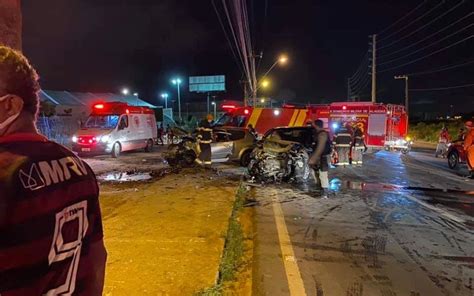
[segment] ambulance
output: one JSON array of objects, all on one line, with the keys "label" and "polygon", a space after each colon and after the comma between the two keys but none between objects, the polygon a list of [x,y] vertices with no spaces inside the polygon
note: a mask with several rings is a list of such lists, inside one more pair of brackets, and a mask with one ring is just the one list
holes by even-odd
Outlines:
[{"label": "ambulance", "polygon": [[151,152],[157,136],[157,128],[154,110],[145,107],[131,106],[125,103],[119,102],[112,102],[110,103],[98,103],[93,106],[92,112],[79,131],[72,137],[73,147],[73,151],[79,154],[110,154],[115,158],[119,157],[121,152],[142,149],[148,152]]},{"label": "ambulance", "polygon": [[226,126],[231,126],[246,127],[250,124],[254,127],[259,134],[264,134],[272,128],[279,127],[305,126],[309,120],[321,119],[324,123],[324,127],[329,131],[332,136],[339,127],[343,125],[349,125],[352,127],[359,126],[364,133],[367,147],[376,150],[387,149],[391,150],[395,149],[400,150],[409,149],[411,140],[407,137],[408,129],[408,117],[404,106],[367,102],[339,102],[337,103],[300,106],[290,105],[284,105],[280,108],[265,108],[239,107],[232,105],[223,105],[222,107],[225,111],[224,115],[218,120],[217,125]]}]

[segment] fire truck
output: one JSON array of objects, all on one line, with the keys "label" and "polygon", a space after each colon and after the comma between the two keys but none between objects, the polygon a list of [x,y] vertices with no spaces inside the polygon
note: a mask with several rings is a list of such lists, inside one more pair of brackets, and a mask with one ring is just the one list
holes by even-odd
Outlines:
[{"label": "fire truck", "polygon": [[283,126],[289,126],[289,127],[306,125],[309,120],[321,119],[324,123],[324,127],[329,131],[332,136],[337,129],[342,125],[359,126],[364,133],[367,147],[376,150],[386,149],[395,150],[408,151],[412,141],[407,137],[408,127],[408,117],[404,106],[378,103],[364,102],[339,102],[337,103],[314,105],[308,105],[303,107],[299,107],[292,105],[287,105],[277,108],[267,108],[239,107],[232,105],[222,105],[225,113],[216,124],[224,126],[229,126],[246,127],[251,124],[259,134],[264,134],[271,128]]}]

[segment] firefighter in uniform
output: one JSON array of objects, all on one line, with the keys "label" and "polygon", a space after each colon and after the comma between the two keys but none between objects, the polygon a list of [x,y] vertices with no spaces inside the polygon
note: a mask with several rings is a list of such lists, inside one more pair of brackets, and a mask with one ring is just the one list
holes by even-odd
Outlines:
[{"label": "firefighter in uniform", "polygon": [[364,134],[360,126],[356,125],[354,129],[353,137],[352,156],[352,164],[359,165],[357,166],[362,166],[363,162],[363,153],[365,149],[365,143]]},{"label": "firefighter in uniform", "polygon": [[103,232],[99,201],[99,188],[94,173],[89,166],[68,149],[47,139],[38,133],[35,125],[39,102],[38,93],[40,88],[35,70],[21,54],[9,48],[0,45],[0,295],[73,295],[96,296],[102,295],[105,271],[106,253],[103,241]]},{"label": "firefighter in uniform", "polygon": [[208,114],[206,119],[201,121],[198,128],[198,138],[199,148],[200,152],[196,161],[199,165],[204,166],[211,166],[212,162],[211,161],[212,154],[211,153],[211,145],[213,137],[213,130],[211,124],[213,120],[213,116],[210,114]]},{"label": "firefighter in uniform", "polygon": [[470,174],[470,178],[474,180],[474,125],[472,121],[468,121],[465,123],[466,129],[466,135],[464,143],[464,149],[466,153],[466,159],[468,166],[468,167]]},{"label": "firefighter in uniform", "polygon": [[347,126],[346,125],[342,125],[337,131],[334,137],[334,141],[333,144],[336,150],[338,157],[338,162],[335,164],[339,166],[344,166],[349,165],[349,157],[350,151],[352,144],[352,136]]}]

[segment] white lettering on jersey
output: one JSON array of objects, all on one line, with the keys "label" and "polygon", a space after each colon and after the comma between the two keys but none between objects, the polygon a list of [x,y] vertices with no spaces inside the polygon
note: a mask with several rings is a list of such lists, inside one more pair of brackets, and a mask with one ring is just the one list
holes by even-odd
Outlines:
[{"label": "white lettering on jersey", "polygon": [[[83,201],[65,208],[56,214],[56,220],[54,234],[48,258],[49,265],[52,265],[53,263],[62,261],[72,257],[72,258],[64,284],[50,290],[45,294],[46,296],[65,295],[71,295],[75,292],[75,287],[83,239],[85,236],[88,228],[87,207],[87,201]],[[65,242],[63,236],[63,227],[66,223],[77,219],[78,223],[77,237],[74,241]]]},{"label": "white lettering on jersey", "polygon": [[74,176],[83,176],[88,174],[85,164],[79,158],[73,157],[65,157],[57,160],[45,161],[41,161],[37,163],[33,163],[28,171],[26,172],[22,170],[19,171],[19,177],[22,184],[25,189],[29,189],[33,191],[48,186],[69,180]]}]

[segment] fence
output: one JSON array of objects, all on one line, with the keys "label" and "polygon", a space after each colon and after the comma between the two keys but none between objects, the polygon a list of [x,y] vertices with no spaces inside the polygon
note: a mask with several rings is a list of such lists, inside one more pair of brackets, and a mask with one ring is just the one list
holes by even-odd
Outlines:
[{"label": "fence", "polygon": [[53,117],[40,116],[37,121],[37,127],[41,133],[49,139],[65,146],[71,147],[71,143],[72,137],[76,131],[80,128],[80,124],[77,118],[61,116],[51,116]]}]

